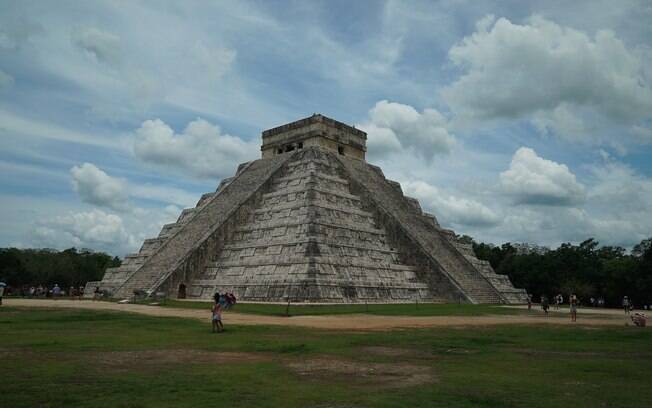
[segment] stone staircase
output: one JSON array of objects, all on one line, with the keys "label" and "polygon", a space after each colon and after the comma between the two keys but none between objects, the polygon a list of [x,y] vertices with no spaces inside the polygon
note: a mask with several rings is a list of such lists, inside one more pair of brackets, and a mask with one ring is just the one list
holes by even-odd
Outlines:
[{"label": "stone staircase", "polygon": [[382,211],[382,216],[395,220],[409,237],[430,259],[461,293],[469,301],[473,303],[502,303],[508,301],[486,276],[477,269],[469,258],[473,257],[472,249],[450,238],[453,231],[447,231],[439,228],[436,219],[431,215],[422,213],[421,209],[416,200],[404,196],[396,182],[388,181],[380,169],[363,161],[340,156],[336,156],[343,165],[349,178],[355,181],[360,189],[367,192],[366,198]]},{"label": "stone staircase", "polygon": [[390,247],[385,231],[375,227],[372,214],[361,209],[360,197],[350,193],[348,180],[338,176],[340,164],[329,155],[318,149],[305,149],[294,154],[292,160],[286,164],[284,172],[273,179],[269,191],[263,193],[250,218],[237,228],[219,253],[207,266],[204,272],[191,282],[190,297],[208,298],[217,291],[234,293],[240,299],[252,301],[284,301],[289,297],[297,301],[336,302],[354,303],[366,301],[383,302],[442,301],[434,296],[426,284],[417,279],[415,267],[399,263],[399,252]]},{"label": "stone staircase", "polygon": [[[119,296],[124,294],[117,292],[163,244],[180,230],[182,226],[191,220],[194,214],[210,200],[218,195],[233,179],[233,177],[222,180],[215,192],[207,193],[203,194],[194,208],[188,208],[183,210],[176,222],[164,225],[156,238],[150,238],[145,240],[138,253],[130,254],[126,255],[120,267],[107,268],[101,281],[88,282],[85,291],[85,297],[93,297],[93,293],[96,287],[98,287],[110,296]],[[244,170],[249,163],[243,163],[238,167],[238,171]]]},{"label": "stone staircase", "polygon": [[500,294],[503,299],[506,303],[515,304],[527,303],[527,292],[523,289],[514,288],[508,276],[495,273],[489,262],[476,258],[472,245],[458,240],[457,236],[453,231],[442,229],[450,241],[465,257],[491,284]]},{"label": "stone staircase", "polygon": [[[194,253],[200,253],[200,262],[206,262],[206,256],[199,248],[221,224],[228,220],[229,216],[252,195],[256,193],[260,187],[289,157],[283,156],[241,164],[233,178],[223,180],[216,192],[203,195],[195,208],[184,210],[176,223],[164,226],[159,237],[166,238],[157,246],[148,246],[145,250],[146,257],[139,267],[115,292],[115,297],[126,298],[132,297],[135,290],[142,290],[148,293],[155,293]],[[165,288],[169,294],[171,288]]]}]

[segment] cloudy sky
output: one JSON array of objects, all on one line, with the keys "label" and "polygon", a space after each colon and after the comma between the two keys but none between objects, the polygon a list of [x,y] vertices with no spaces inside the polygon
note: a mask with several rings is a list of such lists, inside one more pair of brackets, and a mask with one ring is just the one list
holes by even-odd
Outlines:
[{"label": "cloudy sky", "polygon": [[193,206],[202,193],[215,190],[221,178],[231,176],[239,163],[259,158],[260,131],[319,112],[368,131],[368,161],[377,164],[446,226],[485,242],[528,242],[552,246],[594,237],[602,243],[629,247],[652,234],[652,5],[647,1],[450,1],[432,2],[356,1],[237,2],[221,1],[0,1],[0,246],[67,248],[73,246],[105,250],[118,255],[137,250],[144,238],[156,235],[162,224],[174,220],[182,208]]}]

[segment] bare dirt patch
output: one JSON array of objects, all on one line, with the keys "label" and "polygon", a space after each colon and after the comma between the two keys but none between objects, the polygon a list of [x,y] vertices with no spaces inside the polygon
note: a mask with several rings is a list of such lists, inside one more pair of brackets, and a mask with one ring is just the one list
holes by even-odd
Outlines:
[{"label": "bare dirt patch", "polygon": [[334,381],[364,385],[382,386],[392,388],[406,387],[434,382],[436,379],[430,367],[411,364],[377,363],[360,362],[322,357],[323,358],[310,359],[299,362],[293,361],[285,364],[298,375],[309,380],[323,380]]}]

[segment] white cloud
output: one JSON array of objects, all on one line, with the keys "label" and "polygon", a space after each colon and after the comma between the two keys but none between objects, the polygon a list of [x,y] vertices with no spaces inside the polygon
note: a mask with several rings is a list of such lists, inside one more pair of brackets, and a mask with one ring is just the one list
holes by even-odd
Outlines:
[{"label": "white cloud", "polygon": [[381,100],[369,112],[369,120],[357,126],[368,133],[368,139],[367,144],[370,155],[378,157],[394,152],[400,152],[406,150],[430,162],[436,154],[448,154],[455,143],[455,138],[447,131],[447,119],[435,109],[425,109],[420,114],[413,106]]},{"label": "white cloud", "polygon": [[259,143],[245,141],[239,138],[222,133],[219,127],[201,119],[197,119],[189,123],[182,133],[178,134],[160,119],[145,121],[135,133],[134,153],[137,157],[145,162],[169,170],[180,170],[194,176],[210,178],[222,178],[233,174],[239,163],[257,158],[259,149]]},{"label": "white cloud", "polygon": [[[550,112],[557,117],[565,112],[554,112],[561,107],[565,109],[582,107],[594,110],[598,114],[619,123],[635,123],[649,116],[652,109],[652,87],[644,72],[646,62],[642,60],[641,54],[629,49],[612,31],[600,30],[592,37],[580,31],[559,25],[542,17],[532,16],[522,26],[505,19],[484,18],[477,26],[477,31],[450,49],[449,60],[465,71],[462,76],[442,93],[454,112],[465,118],[515,118]],[[576,119],[570,119],[566,111],[566,118],[559,126],[571,125],[577,129]],[[550,123],[543,125],[550,128]]]},{"label": "white cloud", "polygon": [[97,61],[111,65],[115,65],[120,62],[121,50],[120,37],[109,32],[93,27],[84,27],[72,31],[71,38],[73,44],[83,50],[88,54],[97,59]]},{"label": "white cloud", "polygon": [[499,174],[502,187],[507,194],[511,195],[517,204],[552,205],[566,206],[581,203],[585,197],[585,187],[577,181],[575,175],[571,173],[567,166],[539,157],[533,149],[522,147],[514,153],[509,169]]},{"label": "white cloud", "polygon": [[495,226],[501,222],[500,218],[494,211],[477,201],[468,198],[458,197],[442,192],[437,188],[423,181],[403,181],[401,185],[406,194],[418,199],[423,207],[428,211],[436,215],[440,222],[445,225],[453,224],[466,226],[483,227]]},{"label": "white cloud", "polygon": [[117,215],[108,213],[98,209],[94,209],[87,212],[70,213],[66,215],[58,216],[42,222],[34,230],[34,240],[42,246],[58,248],[63,248],[73,246],[79,247],[100,248],[107,250],[113,250],[114,248],[125,249],[135,248],[138,240],[131,234],[126,231],[122,218]]},{"label": "white cloud", "polygon": [[193,207],[199,199],[198,195],[178,188],[163,185],[145,184],[140,184],[113,177],[91,163],[85,163],[80,166],[75,166],[70,170],[73,188],[84,202],[121,211],[129,209],[134,211],[138,209],[128,203],[129,198],[137,198],[164,203],[168,203],[185,207]]},{"label": "white cloud", "polygon": [[156,237],[164,224],[174,222],[181,211],[178,207],[170,205],[163,208],[150,209],[136,208],[130,213],[118,215],[98,209],[87,211],[70,212],[65,215],[58,215],[39,220],[32,226],[28,236],[24,238],[30,247],[46,247],[60,249],[64,249],[72,246],[89,248],[105,251],[112,254],[122,256],[128,253],[137,252],[145,239]]},{"label": "white cloud", "polygon": [[73,188],[84,202],[117,210],[123,210],[127,208],[127,201],[128,197],[126,181],[111,177],[91,163],[85,163],[80,166],[75,166],[70,170]]},{"label": "white cloud", "polygon": [[589,137],[589,130],[586,123],[580,117],[573,113],[573,111],[566,103],[562,103],[550,111],[540,111],[533,115],[532,122],[541,134],[547,135],[548,134],[557,135],[570,141],[580,141],[587,142]]}]

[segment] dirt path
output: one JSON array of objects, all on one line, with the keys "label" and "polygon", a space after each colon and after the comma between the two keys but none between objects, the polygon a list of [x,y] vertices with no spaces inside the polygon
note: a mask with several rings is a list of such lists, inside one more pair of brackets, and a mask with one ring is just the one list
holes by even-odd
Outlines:
[{"label": "dirt path", "polygon": [[[624,316],[610,313],[598,314],[580,311],[577,323],[572,323],[566,314],[545,316],[540,311],[532,311],[530,315],[454,316],[385,316],[354,314],[344,315],[300,316],[284,317],[224,312],[224,321],[226,325],[278,325],[307,327],[325,329],[356,330],[386,330],[398,328],[457,326],[480,326],[514,324],[541,324],[605,326],[624,326],[627,320]],[[57,308],[66,308],[120,311],[155,316],[191,318],[209,322],[210,311],[131,304],[71,300],[5,299],[6,306]]]}]

